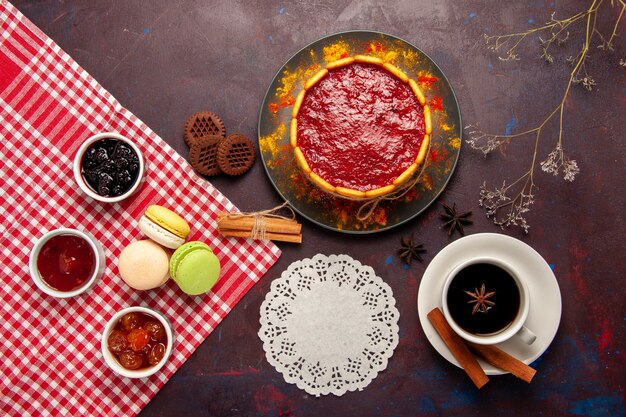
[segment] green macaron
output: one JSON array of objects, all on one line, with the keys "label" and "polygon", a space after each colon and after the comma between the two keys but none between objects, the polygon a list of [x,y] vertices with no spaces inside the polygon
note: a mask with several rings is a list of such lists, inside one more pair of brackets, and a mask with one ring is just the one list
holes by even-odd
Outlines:
[{"label": "green macaron", "polygon": [[202,242],[197,241],[193,241],[181,245],[171,256],[169,269],[171,277],[186,294],[193,295],[198,295],[208,292],[214,285],[217,281],[220,275],[220,264],[218,259],[209,246]]}]

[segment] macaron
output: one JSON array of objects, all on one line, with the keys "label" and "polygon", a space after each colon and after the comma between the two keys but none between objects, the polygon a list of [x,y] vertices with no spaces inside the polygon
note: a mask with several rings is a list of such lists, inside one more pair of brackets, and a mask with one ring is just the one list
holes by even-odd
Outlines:
[{"label": "macaron", "polygon": [[199,295],[207,292],[212,288],[219,278],[220,274],[220,264],[218,259],[207,244],[197,241],[193,241],[184,244],[177,249],[173,254],[170,261],[169,269],[172,279],[176,282],[183,292],[190,295]]},{"label": "macaron", "polygon": [[156,288],[164,284],[169,278],[169,268],[170,252],[158,244],[151,240],[146,239],[133,242],[123,249],[118,258],[118,267],[121,278],[131,287],[138,290],[147,290]]},{"label": "macaron", "polygon": [[139,228],[145,236],[168,248],[175,249],[182,245],[190,232],[190,228],[187,222],[181,216],[169,209],[159,205],[150,205],[146,210],[144,214],[139,221]]}]

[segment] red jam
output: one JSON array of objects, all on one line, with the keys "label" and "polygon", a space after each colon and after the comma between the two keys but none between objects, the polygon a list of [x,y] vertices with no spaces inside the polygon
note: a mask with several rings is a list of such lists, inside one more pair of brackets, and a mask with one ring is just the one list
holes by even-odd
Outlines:
[{"label": "red jam", "polygon": [[367,191],[389,185],[416,160],[425,132],[423,109],[408,85],[381,67],[368,64],[353,64],[331,70],[328,75],[308,91],[300,108],[297,118],[297,130],[298,144],[312,170],[332,185],[363,191]]},{"label": "red jam", "polygon": [[37,267],[42,279],[47,285],[56,290],[65,292],[74,291],[86,283],[95,271],[96,255],[88,242],[84,239],[75,235],[65,234],[61,234],[52,237],[43,245],[37,257]]}]

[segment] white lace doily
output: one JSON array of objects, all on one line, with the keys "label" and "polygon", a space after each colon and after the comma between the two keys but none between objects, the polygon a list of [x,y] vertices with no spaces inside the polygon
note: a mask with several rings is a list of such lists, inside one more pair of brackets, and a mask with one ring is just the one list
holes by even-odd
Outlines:
[{"label": "white lace doily", "polygon": [[318,255],[292,263],[280,277],[272,282],[271,289],[261,306],[260,315],[261,327],[259,333],[267,359],[284,377],[288,383],[294,383],[300,388],[316,396],[332,393],[339,396],[348,391],[361,390],[369,384],[378,373],[386,368],[388,360],[398,343],[398,321],[399,315],[391,289],[372,269],[346,255]]}]

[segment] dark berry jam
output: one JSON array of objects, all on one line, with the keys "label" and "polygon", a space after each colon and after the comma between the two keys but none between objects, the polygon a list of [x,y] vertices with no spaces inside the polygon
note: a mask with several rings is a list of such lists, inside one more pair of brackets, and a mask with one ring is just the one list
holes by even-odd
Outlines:
[{"label": "dark berry jam", "polygon": [[77,289],[84,285],[91,277],[95,273],[96,255],[88,242],[84,239],[75,235],[65,234],[60,234],[52,237],[43,245],[37,257],[37,267],[43,281],[50,287],[58,291],[69,292]]},{"label": "dark berry jam", "polygon": [[333,185],[363,191],[367,191],[390,184],[415,161],[425,133],[424,112],[410,87],[381,67],[368,64],[354,64],[329,71],[327,76],[307,92],[297,117],[297,130],[298,144],[312,170]]},{"label": "dark berry jam", "polygon": [[127,369],[134,370],[147,368],[158,364],[163,358],[165,354],[168,341],[166,332],[164,326],[155,318],[148,314],[136,312],[132,312],[124,315],[118,322],[108,337],[107,343],[109,351],[117,360],[121,366]]},{"label": "dark berry jam", "polygon": [[139,158],[135,151],[125,142],[112,138],[108,138],[97,141],[88,147],[82,159],[81,170],[83,177],[90,188],[98,194],[104,197],[114,197],[119,196],[125,193],[134,185],[138,178],[139,170]]}]

